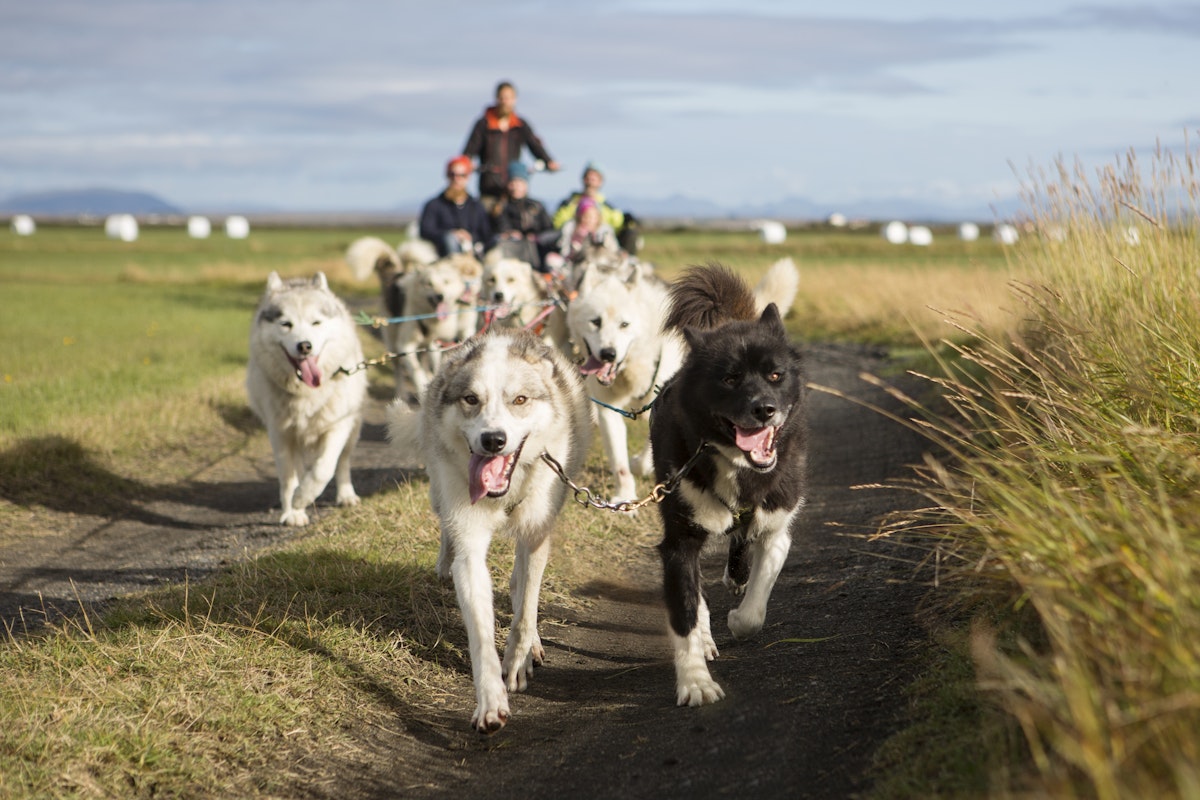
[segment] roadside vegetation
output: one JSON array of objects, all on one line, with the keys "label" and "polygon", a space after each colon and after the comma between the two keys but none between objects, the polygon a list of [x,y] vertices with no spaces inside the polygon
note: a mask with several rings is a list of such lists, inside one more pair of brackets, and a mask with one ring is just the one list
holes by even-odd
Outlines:
[{"label": "roadside vegetation", "polygon": [[[1066,162],[1030,175],[1026,190],[1032,223],[1040,233],[1030,245],[1013,250],[1017,294],[1023,302],[1019,326],[1001,331],[972,325],[976,340],[955,347],[938,380],[953,413],[928,414],[928,431],[950,454],[941,464],[928,464],[929,494],[939,511],[924,518],[943,581],[954,587],[964,627],[948,634],[968,650],[982,698],[956,699],[943,683],[921,696],[931,723],[957,704],[993,725],[974,740],[986,787],[1023,796],[1120,798],[1200,796],[1200,436],[1200,284],[1197,280],[1197,165],[1194,154],[1156,153],[1148,166],[1133,154],[1094,175]],[[938,794],[946,764],[925,763],[926,775],[891,782],[887,796]],[[910,733],[885,766],[899,770],[921,741]]]}]

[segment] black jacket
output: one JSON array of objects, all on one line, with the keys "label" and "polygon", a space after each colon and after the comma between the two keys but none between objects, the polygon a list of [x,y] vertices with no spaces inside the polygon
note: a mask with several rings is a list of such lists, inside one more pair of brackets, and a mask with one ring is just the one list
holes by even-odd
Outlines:
[{"label": "black jacket", "polygon": [[527,147],[535,158],[548,162],[553,160],[530,125],[514,113],[509,116],[509,127],[507,131],[501,130],[494,106],[488,108],[482,117],[477,120],[470,133],[462,151],[464,155],[479,159],[479,191],[480,195],[499,196],[505,194],[508,178],[508,165],[521,157],[522,149]]}]

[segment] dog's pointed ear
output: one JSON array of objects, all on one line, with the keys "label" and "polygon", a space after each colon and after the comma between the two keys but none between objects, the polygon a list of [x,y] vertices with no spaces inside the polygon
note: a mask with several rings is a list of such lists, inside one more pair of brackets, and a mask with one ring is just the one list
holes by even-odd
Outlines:
[{"label": "dog's pointed ear", "polygon": [[762,313],[759,322],[770,327],[780,334],[786,336],[786,329],[781,318],[776,304],[772,302],[768,304]]},{"label": "dog's pointed ear", "polygon": [[328,283],[325,275],[322,271],[318,271],[312,278],[312,285],[317,288],[323,290],[328,289]]},{"label": "dog's pointed ear", "polygon": [[689,350],[696,350],[702,343],[704,339],[704,335],[702,331],[691,326],[685,326],[682,332],[685,340],[688,346]]},{"label": "dog's pointed ear", "polygon": [[283,289],[283,282],[277,271],[272,271],[267,278],[267,290],[270,292],[276,292]]}]

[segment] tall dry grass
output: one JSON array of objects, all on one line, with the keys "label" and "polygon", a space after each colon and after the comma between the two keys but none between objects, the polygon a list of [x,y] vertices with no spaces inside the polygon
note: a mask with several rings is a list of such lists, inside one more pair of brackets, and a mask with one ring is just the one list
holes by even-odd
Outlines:
[{"label": "tall dry grass", "polygon": [[961,361],[945,366],[955,377],[941,380],[953,412],[929,418],[929,430],[951,456],[926,468],[949,542],[956,542],[971,587],[987,579],[1011,591],[1010,603],[1035,611],[1036,627],[1003,632],[980,624],[972,648],[980,682],[1020,724],[1032,760],[1030,784],[996,787],[1042,795],[1111,798],[1200,796],[1200,461],[1200,284],[1197,273],[1197,153],[1178,156],[1159,150],[1145,167],[1133,152],[1095,174],[1061,161],[1049,170],[1031,170],[1026,193],[1038,245],[1018,250],[1016,272],[1030,277],[1016,291],[1025,304],[1024,323],[1011,335],[979,330],[979,342],[955,346]]}]

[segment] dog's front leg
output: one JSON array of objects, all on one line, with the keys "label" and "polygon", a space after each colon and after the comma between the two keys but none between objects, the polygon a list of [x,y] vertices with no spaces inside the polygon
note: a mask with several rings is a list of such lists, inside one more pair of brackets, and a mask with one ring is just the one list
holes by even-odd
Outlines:
[{"label": "dog's front leg", "polygon": [[784,519],[772,521],[773,527],[760,533],[750,545],[751,564],[744,597],[740,605],[729,612],[727,620],[730,631],[737,639],[743,639],[758,633],[764,624],[767,604],[771,592],[789,552],[791,543],[790,526],[795,513],[775,512]]},{"label": "dog's front leg", "polygon": [[545,653],[537,629],[537,620],[540,586],[551,548],[548,535],[535,544],[530,544],[523,540],[518,541],[510,587],[513,604],[513,621],[507,641],[503,666],[508,691],[525,691],[535,666],[539,666],[544,662]]},{"label": "dog's front leg", "polygon": [[[664,570],[664,588],[669,616],[669,632],[673,647],[678,705],[697,706],[722,700],[725,693],[710,674],[707,663],[718,655],[711,633],[708,607],[701,591],[699,559],[704,540],[703,534],[697,535],[694,529],[672,530],[669,525],[660,548]],[[664,519],[668,513],[664,502]]]},{"label": "dog's front leg", "polygon": [[357,434],[360,424],[357,417],[344,419],[332,427],[321,437],[318,447],[318,454],[312,465],[297,488],[292,508],[303,511],[312,505],[342,465],[345,456],[345,486],[341,485],[340,477],[337,497],[339,505],[351,505],[357,503],[358,498],[349,482],[349,459],[348,452],[353,450],[352,436]]},{"label": "dog's front leg", "polygon": [[596,417],[603,444],[616,485],[615,493],[613,499],[617,501],[636,499],[636,486],[629,463],[627,436],[627,428],[623,417],[616,412],[608,409],[601,409]]},{"label": "dog's front leg", "polygon": [[296,452],[283,434],[275,429],[268,429],[275,461],[279,485],[281,509],[280,524],[295,526],[306,526],[309,520],[304,505],[298,505],[293,502],[300,479],[300,472],[303,467],[302,457]]},{"label": "dog's front leg", "polygon": [[488,532],[475,531],[455,537],[452,571],[458,602],[466,626],[477,705],[470,724],[481,733],[492,733],[504,727],[510,714],[507,695],[495,641],[495,626],[493,600],[493,589],[486,559],[490,536]]},{"label": "dog's front leg", "polygon": [[361,419],[356,419],[352,430],[341,450],[338,460],[335,473],[336,491],[336,501],[338,506],[351,506],[359,504],[360,500],[352,485],[351,476],[351,460],[361,429]]}]

